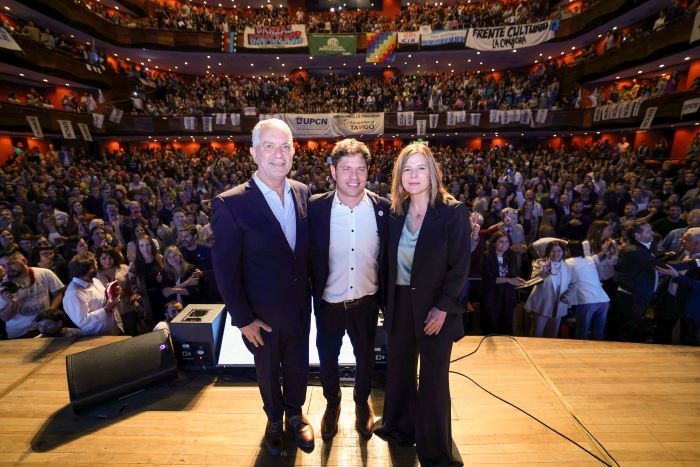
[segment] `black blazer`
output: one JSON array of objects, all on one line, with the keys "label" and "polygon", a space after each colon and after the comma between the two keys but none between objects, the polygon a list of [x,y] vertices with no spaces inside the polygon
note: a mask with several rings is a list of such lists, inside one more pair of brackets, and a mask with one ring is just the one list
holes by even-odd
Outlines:
[{"label": "black blazer", "polygon": [[[459,301],[468,277],[470,260],[470,234],[471,230],[468,209],[464,204],[454,201],[442,202],[436,201],[435,206],[427,209],[416,244],[411,272],[410,286],[412,301],[413,313],[425,316],[433,306],[448,313],[441,335],[445,333],[454,340],[463,335],[463,326],[458,315],[465,311]],[[398,216],[392,213],[389,218],[389,231],[387,267],[387,295],[384,327],[389,333],[392,329],[395,305],[395,287],[397,276],[397,251],[400,237],[405,221],[405,215]],[[424,335],[422,328],[416,331],[418,335]],[[403,212],[409,212],[407,204]]]},{"label": "black blazer", "polygon": [[686,261],[675,261],[678,255],[657,257],[652,250],[647,248],[637,241],[631,241],[620,250],[618,262],[615,266],[615,278],[621,288],[634,295],[636,301],[650,302],[654,294],[654,286],[656,282],[656,276],[655,267],[663,265],[669,265],[680,271],[694,270],[698,267],[694,260]]},{"label": "black blazer", "polygon": [[[314,195],[309,199],[308,210],[311,245],[311,280],[314,308],[319,309],[329,274],[329,252],[331,212],[335,191],[331,191],[326,193]],[[367,193],[373,205],[379,239],[379,249],[377,261],[378,267],[378,279],[379,283],[378,296],[380,305],[384,303],[385,291],[385,281],[387,230],[390,204],[387,199],[368,191]]]},{"label": "black blazer", "polygon": [[295,204],[296,222],[296,243],[294,251],[290,248],[280,225],[255,182],[251,180],[213,198],[212,224],[214,235],[212,254],[213,266],[219,291],[235,326],[244,327],[259,318],[272,327],[310,318],[310,285],[308,279],[309,234],[307,212],[307,203],[310,193],[307,186],[289,179]]}]

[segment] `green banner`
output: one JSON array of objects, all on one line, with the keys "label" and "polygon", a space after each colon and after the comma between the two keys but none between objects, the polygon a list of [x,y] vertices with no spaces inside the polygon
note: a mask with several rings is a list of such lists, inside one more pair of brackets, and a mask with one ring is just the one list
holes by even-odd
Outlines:
[{"label": "green banner", "polygon": [[309,34],[308,36],[310,55],[313,56],[352,56],[356,55],[356,35],[337,35],[315,34]]}]

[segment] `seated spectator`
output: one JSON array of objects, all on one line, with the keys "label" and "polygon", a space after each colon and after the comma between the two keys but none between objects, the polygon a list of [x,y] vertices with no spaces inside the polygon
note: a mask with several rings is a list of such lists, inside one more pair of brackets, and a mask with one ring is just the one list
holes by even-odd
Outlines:
[{"label": "seated spectator", "polygon": [[105,288],[112,282],[116,282],[121,289],[122,298],[118,305],[118,310],[122,321],[125,334],[132,336],[139,334],[138,326],[139,322],[138,312],[140,308],[140,295],[136,293],[132,290],[132,285],[128,273],[128,267],[125,263],[122,255],[116,248],[109,246],[105,246],[99,250],[97,255],[98,263],[98,269],[97,278]]},{"label": "seated spectator", "polygon": [[667,216],[654,222],[652,226],[654,232],[661,236],[663,238],[667,236],[671,231],[675,229],[687,227],[687,223],[681,216],[683,210],[681,204],[668,204],[666,208]]},{"label": "seated spectator", "polygon": [[17,96],[17,92],[15,91],[10,91],[8,94],[8,101],[9,103],[18,104],[22,104],[22,103],[21,99]]},{"label": "seated spectator", "polygon": [[69,273],[72,279],[66,290],[63,300],[63,307],[67,315],[80,329],[82,336],[108,335],[116,335],[123,334],[122,323],[118,308],[121,297],[121,290],[117,285],[112,293],[108,294],[103,284],[96,278],[98,268],[94,253],[83,253],[73,257],[69,263]]},{"label": "seated spectator", "polygon": [[31,264],[40,268],[48,269],[55,273],[62,282],[66,283],[70,280],[68,274],[68,266],[63,256],[57,253],[55,247],[48,245],[40,245],[33,249],[31,260]]},{"label": "seated spectator", "polygon": [[186,262],[179,248],[173,245],[166,248],[164,254],[164,279],[161,284],[162,288],[162,293],[165,298],[171,300],[175,300],[185,305],[189,303],[195,302],[199,299],[200,291],[200,281],[203,275],[202,271],[198,269],[190,263]]},{"label": "seated spectator", "polygon": [[64,312],[59,309],[50,309],[38,314],[36,318],[39,333],[41,333],[35,337],[47,337],[76,338],[81,337],[81,332],[79,328],[65,327],[63,325],[66,320]]},{"label": "seated spectator", "polygon": [[32,267],[28,267],[26,257],[17,249],[10,249],[0,255],[0,266],[5,270],[5,278],[0,287],[0,320],[5,322],[8,339],[27,337],[33,337],[38,335],[36,318],[39,313],[59,306],[63,295],[64,285],[54,273],[47,269]]},{"label": "seated spectator", "polygon": [[157,323],[153,330],[155,332],[159,330],[164,329],[169,333],[170,331],[169,327],[169,323],[184,309],[183,304],[175,300],[173,300],[165,304],[165,321],[161,321]]}]

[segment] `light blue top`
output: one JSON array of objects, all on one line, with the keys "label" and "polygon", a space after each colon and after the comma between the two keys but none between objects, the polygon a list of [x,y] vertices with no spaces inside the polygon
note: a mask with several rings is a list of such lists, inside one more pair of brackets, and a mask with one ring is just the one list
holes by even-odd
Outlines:
[{"label": "light blue top", "polygon": [[407,216],[400,236],[397,254],[397,276],[396,285],[410,286],[412,265],[414,257],[416,243],[420,232],[420,228],[413,233],[410,232],[409,226],[411,222],[409,216]]},{"label": "light blue top", "polygon": [[261,191],[267,203],[281,227],[292,252],[295,248],[296,240],[296,222],[294,202],[291,187],[288,180],[285,179],[284,192],[284,204],[277,193],[267,185],[258,177],[256,172],[253,176],[254,181]]}]

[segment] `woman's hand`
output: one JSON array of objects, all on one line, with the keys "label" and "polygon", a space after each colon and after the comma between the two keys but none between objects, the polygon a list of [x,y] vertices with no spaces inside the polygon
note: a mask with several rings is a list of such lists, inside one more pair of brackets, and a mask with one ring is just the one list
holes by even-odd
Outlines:
[{"label": "woman's hand", "polygon": [[441,330],[445,320],[447,313],[438,309],[434,307],[429,311],[425,321],[424,332],[428,335],[437,335]]},{"label": "woman's hand", "polygon": [[525,280],[519,277],[514,277],[516,278],[509,278],[507,279],[508,283],[516,287],[518,287],[522,285],[526,282]]}]

